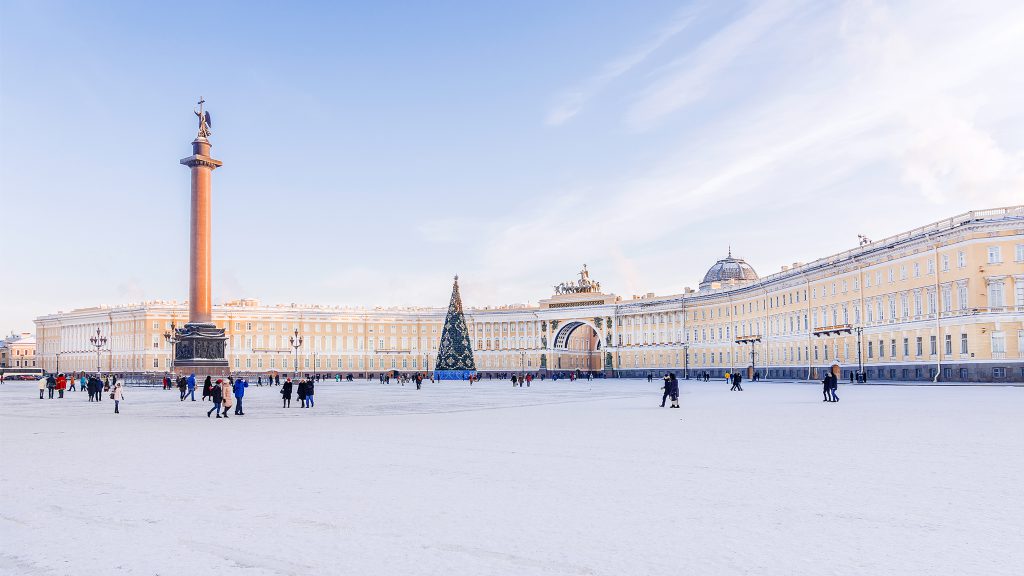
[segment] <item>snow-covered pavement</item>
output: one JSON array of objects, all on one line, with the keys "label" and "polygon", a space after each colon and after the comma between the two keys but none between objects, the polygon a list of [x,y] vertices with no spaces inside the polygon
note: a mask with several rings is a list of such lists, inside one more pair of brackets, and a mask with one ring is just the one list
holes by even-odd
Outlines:
[{"label": "snow-covered pavement", "polygon": [[838,404],[822,404],[819,385],[744,383],[745,392],[729,392],[727,383],[682,383],[682,410],[660,409],[658,381],[539,382],[530,389],[515,389],[507,382],[425,384],[425,389],[368,383],[318,384],[315,409],[281,409],[278,388],[248,388],[244,416],[218,421],[205,415],[206,402],[178,402],[177,391],[127,389],[121,415],[113,415],[113,401],[89,404],[84,393],[69,392],[65,400],[39,400],[34,383],[5,383],[0,389],[0,573],[26,575],[378,574],[507,575],[941,575],[1024,574],[1024,388],[840,386]]}]

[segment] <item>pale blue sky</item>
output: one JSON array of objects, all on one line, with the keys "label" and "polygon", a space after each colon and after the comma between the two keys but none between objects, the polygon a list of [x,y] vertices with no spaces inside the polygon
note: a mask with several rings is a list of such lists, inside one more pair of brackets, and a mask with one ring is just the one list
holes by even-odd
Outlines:
[{"label": "pale blue sky", "polygon": [[800,2],[436,2],[299,3],[1,2],[0,23],[0,222],[4,243],[0,330],[28,330],[35,315],[87,305],[186,297],[188,171],[178,164],[195,133],[192,105],[203,94],[213,117],[213,153],[226,164],[214,174],[214,298],[354,305],[446,305],[451,275],[459,272],[467,305],[536,302],[587,262],[594,277],[613,293],[675,293],[695,284],[729,244],[762,274],[852,247],[859,232],[879,238],[967,210],[1024,202],[1024,5],[1018,1]]}]

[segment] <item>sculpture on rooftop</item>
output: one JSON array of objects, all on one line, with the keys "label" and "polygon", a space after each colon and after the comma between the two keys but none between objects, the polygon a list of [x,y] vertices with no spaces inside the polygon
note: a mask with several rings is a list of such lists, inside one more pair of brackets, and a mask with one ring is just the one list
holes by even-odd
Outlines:
[{"label": "sculpture on rooftop", "polygon": [[554,286],[554,291],[556,295],[565,294],[600,293],[600,283],[590,279],[589,272],[585,263],[582,269],[579,273],[581,279],[574,281],[566,281]]}]

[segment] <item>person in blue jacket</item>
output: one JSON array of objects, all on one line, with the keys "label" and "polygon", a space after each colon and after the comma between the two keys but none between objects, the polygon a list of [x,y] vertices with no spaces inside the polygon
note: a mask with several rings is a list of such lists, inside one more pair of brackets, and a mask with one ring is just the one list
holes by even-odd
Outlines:
[{"label": "person in blue jacket", "polygon": [[186,384],[187,384],[187,392],[183,396],[182,401],[186,397],[190,396],[192,401],[195,401],[194,395],[195,391],[196,384],[195,377],[194,373],[188,377]]},{"label": "person in blue jacket", "polygon": [[244,415],[242,408],[242,401],[245,389],[248,387],[248,383],[244,378],[239,378],[234,380],[232,387],[233,393],[236,399],[234,415]]}]

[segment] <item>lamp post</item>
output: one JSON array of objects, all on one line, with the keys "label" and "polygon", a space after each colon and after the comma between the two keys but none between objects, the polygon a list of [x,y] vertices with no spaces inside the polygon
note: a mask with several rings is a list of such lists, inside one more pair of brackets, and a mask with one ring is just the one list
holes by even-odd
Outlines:
[{"label": "lamp post", "polygon": [[683,344],[684,352],[684,379],[689,380],[688,367],[688,352],[689,346],[688,342]]},{"label": "lamp post", "polygon": [[289,337],[289,342],[294,351],[294,363],[293,372],[297,379],[298,369],[298,349],[303,345],[303,336],[299,334],[298,328],[296,328],[293,335]]},{"label": "lamp post", "polygon": [[97,374],[100,374],[101,370],[101,348],[106,345],[108,341],[107,337],[103,336],[100,328],[97,328],[95,336],[90,337],[89,341],[92,346],[96,348],[97,360]]},{"label": "lamp post", "polygon": [[755,341],[752,339],[750,343],[751,347],[750,353],[751,369],[752,374],[750,378],[753,378],[753,373],[756,373],[755,356]]},{"label": "lamp post", "polygon": [[524,349],[520,353],[521,357],[520,376],[521,380],[523,378],[525,369],[525,357],[526,353]]},{"label": "lamp post", "polygon": [[857,336],[856,346],[857,350],[858,368],[857,381],[860,382],[864,375],[864,370],[862,354],[862,340],[863,326],[858,326],[853,329]]},{"label": "lamp post", "polygon": [[171,346],[170,363],[169,370],[173,375],[174,367],[174,363],[176,355],[176,344],[180,341],[177,337],[176,326],[175,322],[171,322],[170,331],[165,331],[163,335],[164,339]]}]

